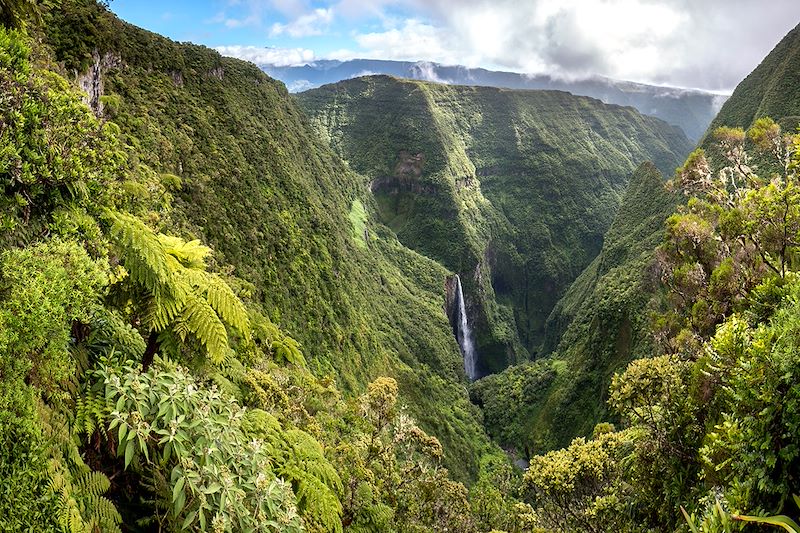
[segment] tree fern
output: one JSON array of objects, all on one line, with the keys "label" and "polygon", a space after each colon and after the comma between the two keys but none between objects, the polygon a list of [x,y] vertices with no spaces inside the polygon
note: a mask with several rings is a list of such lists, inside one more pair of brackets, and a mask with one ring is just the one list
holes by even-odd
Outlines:
[{"label": "tree fern", "polygon": [[299,509],[306,523],[317,531],[336,532],[342,531],[341,519],[343,510],[340,498],[343,492],[342,482],[335,468],[327,459],[319,442],[306,432],[298,429],[283,429],[275,417],[263,411],[257,409],[248,414],[247,422],[243,424],[248,433],[262,439],[273,457],[276,473],[291,484],[297,499]]},{"label": "tree fern", "polygon": [[164,252],[177,259],[184,266],[188,268],[199,269],[205,269],[206,264],[205,260],[211,253],[211,249],[203,244],[198,240],[194,240],[186,242],[177,237],[159,234],[158,239],[162,246]]},{"label": "tree fern", "polygon": [[155,233],[136,217],[118,212],[107,211],[106,216],[112,223],[110,231],[110,237],[118,246],[123,255],[122,259],[131,281],[154,293],[158,297],[172,296],[175,290],[172,273],[169,267],[167,255],[161,242]]},{"label": "tree fern", "polygon": [[208,274],[206,278],[207,279],[206,292],[206,299],[211,306],[225,322],[242,334],[249,334],[250,328],[250,323],[247,311],[240,299],[234,293],[228,284],[219,276],[215,274]]},{"label": "tree fern", "polygon": [[305,359],[300,349],[300,344],[294,339],[285,334],[266,317],[252,310],[249,314],[249,322],[251,325],[252,335],[256,341],[266,344],[274,359],[278,362],[286,362],[301,367],[306,367]]},{"label": "tree fern", "polygon": [[[138,298],[131,298],[139,309],[142,322],[149,331],[162,334],[151,338],[158,340],[167,339],[173,342],[176,338],[184,342],[190,337],[196,340],[204,347],[210,363],[220,364],[229,358],[231,351],[226,324],[246,340],[250,338],[250,321],[245,306],[221,276],[205,271],[206,259],[212,250],[197,241],[185,241],[177,237],[157,234],[137,218],[122,213],[108,212],[106,216],[111,222],[110,236],[129,275],[119,282],[124,293],[140,293]],[[169,346],[171,354],[179,353],[174,343]],[[171,338],[166,332],[174,333]]]}]

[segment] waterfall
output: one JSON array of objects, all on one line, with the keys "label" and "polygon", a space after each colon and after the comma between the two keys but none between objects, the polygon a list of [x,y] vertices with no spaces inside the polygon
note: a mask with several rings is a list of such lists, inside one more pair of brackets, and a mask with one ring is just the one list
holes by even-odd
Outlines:
[{"label": "waterfall", "polygon": [[477,355],[472,337],[472,333],[469,326],[465,307],[465,303],[460,278],[457,274],[455,277],[457,290],[457,305],[458,313],[456,317],[456,337],[464,359],[464,365],[465,371],[470,381],[474,381],[477,377]]}]

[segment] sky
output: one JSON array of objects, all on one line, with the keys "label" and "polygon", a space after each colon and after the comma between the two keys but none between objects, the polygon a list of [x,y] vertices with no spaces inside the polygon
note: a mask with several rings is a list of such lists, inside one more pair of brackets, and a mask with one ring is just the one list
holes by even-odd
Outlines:
[{"label": "sky", "polygon": [[296,65],[323,59],[349,59],[358,58],[427,61],[578,79],[598,75],[624,80],[729,93],[800,20],[800,0],[226,0],[112,0],[110,8],[124,20],[179,41],[190,41],[212,47],[224,54],[263,64]]}]

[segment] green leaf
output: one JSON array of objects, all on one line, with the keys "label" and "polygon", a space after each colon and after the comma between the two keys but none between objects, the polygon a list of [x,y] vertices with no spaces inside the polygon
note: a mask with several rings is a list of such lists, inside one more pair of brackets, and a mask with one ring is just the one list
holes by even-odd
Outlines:
[{"label": "green leaf", "polygon": [[175,484],[173,488],[172,495],[172,501],[173,503],[177,500],[178,496],[182,491],[185,483],[185,477],[180,477]]},{"label": "green leaf", "polygon": [[212,482],[209,486],[201,489],[202,492],[206,494],[211,494],[215,493],[221,489],[222,485],[216,482]]},{"label": "green leaf", "polygon": [[126,445],[125,450],[124,468],[127,469],[133,457],[134,452],[135,448],[133,441],[129,440]]},{"label": "green leaf", "polygon": [[800,526],[790,518],[784,515],[781,515],[769,517],[761,517],[741,515],[731,515],[736,520],[765,524],[781,527],[790,533],[800,533]]},{"label": "green leaf", "polygon": [[680,507],[680,508],[683,515],[688,525],[692,532],[693,533],[700,533],[699,529],[697,527],[694,522],[693,518],[689,515],[683,506]]},{"label": "green leaf", "polygon": [[186,495],[185,491],[179,491],[177,497],[175,501],[173,509],[175,517],[178,517],[184,508],[186,501]]},{"label": "green leaf", "polygon": [[204,512],[202,508],[199,511],[199,518],[200,526],[202,531],[205,531],[206,527],[206,520]]},{"label": "green leaf", "polygon": [[187,529],[194,521],[197,514],[197,510],[190,512],[189,514],[184,521],[181,527],[181,529]]}]

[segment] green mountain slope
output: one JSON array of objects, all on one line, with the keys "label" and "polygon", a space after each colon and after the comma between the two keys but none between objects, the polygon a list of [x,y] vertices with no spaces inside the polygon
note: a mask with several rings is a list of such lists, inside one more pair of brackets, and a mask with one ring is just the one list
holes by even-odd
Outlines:
[{"label": "green mountain slope", "polygon": [[[797,26],[786,35],[767,56],[736,88],[731,96],[724,104],[708,129],[709,133],[718,127],[723,126],[749,128],[757,118],[768,116],[780,121],[790,131],[795,129],[800,121],[800,63],[800,26]],[[708,133],[701,144],[707,144]]]},{"label": "green mountain slope", "polygon": [[[540,404],[535,410],[539,417],[536,423],[527,421],[539,443],[545,447],[566,445],[573,436],[589,434],[594,424],[602,420],[606,412],[605,400],[611,375],[624,367],[631,358],[652,354],[648,346],[646,308],[653,294],[654,284],[648,282],[647,273],[656,247],[663,239],[665,221],[680,200],[665,192],[652,173],[647,171],[649,186],[642,189],[634,181],[616,221],[606,234],[603,252],[577,279],[554,308],[548,319],[545,336],[545,351],[564,361],[571,370],[561,382],[556,382],[547,394],[541,394],[536,401]],[[721,126],[748,127],[759,117],[770,116],[790,129],[794,128],[800,115],[800,95],[797,81],[800,76],[800,29],[794,28],[736,89],[713,122],[709,131]],[[708,134],[700,144],[707,148],[712,143]],[[712,149],[712,164],[719,164]]]},{"label": "green mountain slope", "polygon": [[[358,207],[371,202],[363,183],[320,141],[282,84],[269,78],[253,65],[224,57],[207,48],[173,42],[120,21],[88,1],[48,15],[46,37],[66,68],[89,72],[78,81],[93,90],[95,110],[114,121],[142,161],[152,169],[181,178],[172,214],[159,225],[189,238],[199,237],[218,251],[220,263],[233,265],[236,275],[252,284],[243,288],[269,312],[273,321],[299,341],[317,375],[332,374],[347,393],[355,394],[379,374],[397,377],[402,397],[423,427],[443,441],[447,464],[458,478],[474,477],[481,451],[488,443],[462,385],[464,374],[460,354],[444,313],[444,283],[447,271],[435,262],[401,246],[393,235]],[[352,220],[362,225],[356,233]]]},{"label": "green mountain slope", "polygon": [[616,218],[605,237],[602,251],[567,290],[548,318],[548,341],[554,350],[553,358],[566,361],[566,370],[555,384],[543,407],[533,433],[535,439],[546,445],[565,445],[576,435],[590,434],[595,424],[607,417],[607,390],[613,373],[635,358],[648,355],[651,349],[647,316],[644,311],[651,297],[651,291],[655,281],[648,275],[654,249],[661,243],[665,219],[673,212],[681,200],[678,196],[665,190],[661,172],[651,164],[643,164],[635,171]]},{"label": "green mountain slope", "polygon": [[555,91],[520,91],[443,85],[378,76],[346,81],[299,94],[297,98],[321,134],[352,168],[369,179],[382,220],[394,230],[403,243],[462,275],[467,296],[468,315],[475,326],[484,374],[539,352],[545,321],[563,291],[600,251],[603,235],[612,222],[631,172],[642,161],[653,160],[660,169],[672,169],[687,153],[691,144],[678,130],[654,118],[643,116],[633,109],[607,105],[592,99]]}]

